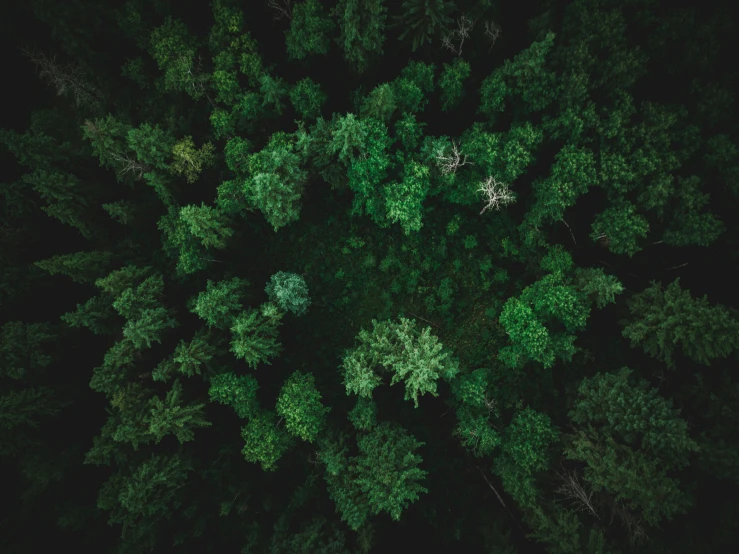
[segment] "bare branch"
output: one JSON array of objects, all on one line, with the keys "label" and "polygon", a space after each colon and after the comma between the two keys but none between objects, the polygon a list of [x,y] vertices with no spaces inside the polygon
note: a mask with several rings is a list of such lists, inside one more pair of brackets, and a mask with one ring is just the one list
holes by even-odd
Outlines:
[{"label": "bare branch", "polygon": [[482,192],[485,197],[486,205],[480,213],[480,215],[489,209],[493,208],[499,211],[501,205],[505,206],[515,201],[515,195],[511,192],[506,184],[497,182],[495,177],[489,176],[486,181],[482,182],[480,187],[476,192]]},{"label": "bare branch", "polygon": [[94,108],[99,108],[102,101],[102,94],[93,86],[84,79],[83,72],[80,66],[75,64],[61,65],[56,62],[56,58],[49,58],[42,52],[32,52],[27,49],[19,48],[20,52],[34,64],[39,72],[39,76],[56,89],[57,95],[61,96],[69,93],[74,99],[77,107],[88,106]]},{"label": "bare branch", "polygon": [[118,151],[110,154],[111,159],[115,160],[121,164],[121,168],[118,173],[122,175],[131,172],[136,180],[140,180],[143,176],[143,174],[152,170],[148,165],[137,160],[135,156],[125,155],[121,155]]},{"label": "bare branch", "polygon": [[563,474],[558,474],[564,483],[555,491],[566,498],[572,500],[580,511],[590,511],[596,518],[600,519],[596,511],[593,506],[592,499],[593,491],[586,491],[579,481],[577,473],[570,474],[568,471]]},{"label": "bare branch", "polygon": [[[458,28],[443,38],[443,46],[453,52],[458,56],[461,56],[463,43],[466,38],[469,38],[471,30],[473,29],[475,22],[463,14],[457,21]],[[459,41],[458,45],[454,44]]]},{"label": "bare branch", "polygon": [[485,36],[489,37],[492,41],[489,51],[490,51],[499,37],[501,33],[501,28],[498,24],[491,20],[491,21],[484,21],[485,29]]},{"label": "bare branch", "polygon": [[268,7],[274,9],[276,13],[272,20],[278,20],[285,17],[289,20],[292,20],[292,0],[268,0]]},{"label": "bare branch", "polygon": [[460,167],[467,164],[474,165],[472,162],[467,162],[467,157],[465,154],[463,161],[461,158],[461,154],[455,141],[452,141],[451,153],[447,155],[447,149],[445,148],[439,149],[436,154],[437,165],[438,165],[442,173],[446,175],[452,173],[456,173],[456,170]]}]

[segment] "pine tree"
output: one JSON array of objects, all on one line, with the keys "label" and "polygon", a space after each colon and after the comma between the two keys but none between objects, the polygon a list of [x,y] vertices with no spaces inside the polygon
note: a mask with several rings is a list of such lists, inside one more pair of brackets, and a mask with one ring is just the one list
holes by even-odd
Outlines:
[{"label": "pine tree", "polygon": [[161,441],[164,436],[172,434],[182,443],[194,440],[194,428],[210,427],[212,423],[206,420],[203,411],[205,404],[184,404],[182,397],[183,392],[182,385],[179,380],[175,380],[172,388],[168,391],[164,400],[155,397],[150,400],[151,412],[149,419],[149,432],[153,434],[157,443]]},{"label": "pine tree", "polygon": [[292,15],[290,27],[285,33],[287,52],[289,58],[301,60],[312,54],[323,55],[327,54],[330,47],[331,37],[336,27],[334,21],[328,18],[320,2],[316,0],[307,0],[296,3],[292,8]]},{"label": "pine tree", "polygon": [[255,309],[246,310],[234,318],[231,330],[232,336],[231,351],[237,359],[244,360],[251,368],[256,368],[259,363],[270,363],[268,359],[280,353],[281,347],[277,340],[278,326],[280,322],[280,315],[273,313],[267,308],[263,307],[262,311]]},{"label": "pine tree", "polygon": [[190,309],[210,326],[222,329],[229,329],[232,325],[233,319],[243,308],[241,301],[243,293],[249,286],[249,282],[244,279],[236,277],[216,282],[208,279],[205,291],[200,292],[194,300]]},{"label": "pine tree", "polygon": [[739,323],[731,315],[727,308],[721,305],[711,305],[705,296],[701,298],[692,298],[689,291],[681,289],[678,278],[663,289],[661,283],[653,281],[651,286],[633,296],[627,303],[631,314],[631,321],[624,322],[623,336],[630,339],[632,348],[640,344],[646,353],[674,369],[675,365],[673,354],[675,346],[679,346],[681,352],[693,361],[709,366],[712,359],[728,357],[739,345]]},{"label": "pine tree", "polygon": [[36,266],[46,271],[52,275],[61,274],[68,276],[75,282],[80,283],[87,283],[94,282],[99,275],[104,275],[112,263],[113,259],[113,253],[102,251],[94,251],[92,252],[79,252],[71,254],[56,255],[48,259],[35,262]]}]

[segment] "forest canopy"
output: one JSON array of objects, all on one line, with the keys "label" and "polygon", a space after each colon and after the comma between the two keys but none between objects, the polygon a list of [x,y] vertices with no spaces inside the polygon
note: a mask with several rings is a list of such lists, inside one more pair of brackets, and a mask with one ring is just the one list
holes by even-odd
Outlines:
[{"label": "forest canopy", "polygon": [[718,0],[691,4],[661,0],[554,0],[508,3],[489,0],[286,0],[183,2],[160,0],[29,0],[0,12],[6,88],[15,95],[0,125],[0,386],[1,550],[8,554],[40,551],[51,542],[64,551],[356,554],[395,551],[580,554],[728,552],[739,539],[739,305],[739,128],[735,103],[739,36],[733,9]]}]

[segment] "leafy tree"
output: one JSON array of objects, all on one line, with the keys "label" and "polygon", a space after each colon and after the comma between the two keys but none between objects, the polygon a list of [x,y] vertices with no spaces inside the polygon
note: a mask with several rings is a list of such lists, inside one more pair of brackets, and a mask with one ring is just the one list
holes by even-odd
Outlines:
[{"label": "leafy tree", "polygon": [[357,0],[340,0],[331,13],[331,15],[337,18],[340,31],[340,37],[337,42],[343,48],[344,56],[352,69],[358,73],[362,73],[368,68],[371,56],[383,54],[384,32],[387,8],[383,6],[383,0],[370,0],[364,3]]},{"label": "leafy tree", "polygon": [[211,400],[230,406],[234,409],[238,417],[246,419],[252,418],[257,414],[258,404],[256,396],[259,385],[255,378],[250,375],[237,375],[231,371],[213,376],[210,380],[210,387],[208,393]]},{"label": "leafy tree", "polygon": [[320,84],[313,81],[310,77],[306,77],[297,82],[291,90],[289,94],[291,102],[296,111],[303,119],[315,119],[320,116],[322,107],[328,98],[326,94],[322,90]]},{"label": "leafy tree", "polygon": [[493,469],[501,478],[506,491],[523,507],[535,506],[536,489],[533,479],[535,473],[546,469],[548,465],[548,450],[550,445],[558,439],[558,434],[548,416],[528,407],[516,413],[510,424],[506,429],[503,438],[500,456],[496,458]]},{"label": "leafy tree", "polygon": [[353,426],[359,430],[369,430],[377,424],[377,406],[375,402],[362,396],[359,396],[353,409],[349,412],[348,417]]},{"label": "leafy tree", "polygon": [[412,44],[412,48],[414,52],[425,43],[430,43],[434,38],[438,38],[453,21],[449,16],[455,8],[454,3],[446,0],[404,0],[401,6],[403,15],[393,17],[394,22],[391,27],[404,29],[398,38],[402,40],[409,36]]},{"label": "leafy tree", "polygon": [[281,309],[285,311],[289,311],[299,316],[304,315],[310,305],[309,291],[303,278],[299,275],[280,271],[272,275],[265,289],[270,301],[274,303]]},{"label": "leafy tree", "polygon": [[631,203],[624,200],[597,215],[592,227],[591,239],[596,240],[607,237],[609,250],[617,254],[626,254],[630,256],[641,250],[639,243],[640,238],[645,238],[649,229],[649,225],[646,218],[636,212],[636,207]]},{"label": "leafy tree", "polygon": [[587,466],[584,477],[596,491],[605,490],[629,508],[639,510],[645,522],[654,526],[661,520],[683,512],[689,504],[684,494],[679,490],[677,481],[667,476],[668,471],[686,466],[689,452],[697,450],[697,444],[687,436],[687,424],[677,416],[677,411],[642,379],[633,385],[629,383],[630,369],[622,368],[619,372],[608,374],[600,373],[593,377],[584,379],[578,391],[578,397],[569,418],[578,425],[575,435],[569,436],[565,451],[568,458],[585,462]]},{"label": "leafy tree", "polygon": [[334,33],[335,23],[327,17],[320,2],[316,0],[307,0],[296,3],[292,8],[292,15],[290,27],[285,33],[288,58],[300,60],[312,54],[327,54],[330,46],[330,34]]},{"label": "leafy tree", "polygon": [[342,366],[347,394],[352,393],[369,399],[374,388],[381,383],[381,378],[375,371],[379,366],[386,370],[390,369],[394,372],[391,385],[403,380],[406,384],[405,400],[414,400],[414,405],[418,408],[418,395],[428,393],[437,396],[437,381],[440,376],[449,381],[459,372],[458,361],[451,356],[431,333],[430,327],[418,331],[415,321],[401,317],[398,323],[387,321],[372,321],[373,328],[371,332],[362,328],[357,338],[361,343],[345,355]]},{"label": "leafy tree", "polygon": [[590,297],[599,309],[605,307],[607,303],[615,303],[615,296],[622,293],[624,289],[623,285],[618,280],[614,275],[606,275],[602,268],[577,268],[575,276],[575,281],[577,288]]},{"label": "leafy tree", "polygon": [[264,471],[275,471],[277,462],[293,444],[293,439],[284,429],[278,428],[275,415],[271,412],[263,411],[254,415],[246,426],[242,427],[242,437],[245,442],[242,452],[247,461],[261,464]]},{"label": "leafy tree", "polygon": [[179,442],[182,443],[194,440],[194,428],[210,427],[212,423],[206,420],[203,411],[205,404],[183,404],[182,396],[183,392],[182,385],[179,380],[175,380],[172,388],[168,391],[164,400],[154,397],[151,401],[150,430],[158,444],[164,436],[171,434],[175,435]]},{"label": "leafy tree", "polygon": [[441,96],[442,110],[445,111],[456,108],[464,96],[464,81],[470,77],[471,69],[469,63],[458,57],[450,64],[444,64],[442,73],[439,80],[439,84],[441,91]]},{"label": "leafy tree", "polygon": [[721,305],[712,306],[705,295],[701,298],[692,298],[689,291],[681,289],[678,277],[663,290],[660,282],[652,282],[651,286],[636,294],[627,301],[632,320],[625,323],[622,335],[630,340],[632,348],[640,344],[645,352],[654,358],[662,361],[670,368],[675,369],[673,353],[677,345],[684,355],[699,364],[710,365],[713,358],[725,358],[739,347],[739,323],[732,316],[728,309]]},{"label": "leafy tree", "polygon": [[173,160],[170,168],[173,173],[180,175],[184,175],[188,183],[191,184],[197,180],[204,167],[207,167],[213,163],[214,159],[214,147],[210,142],[203,144],[199,150],[196,150],[191,136],[186,136],[175,144],[172,149],[172,154]]},{"label": "leafy tree", "polygon": [[293,221],[298,219],[300,212],[300,199],[308,173],[300,165],[300,157],[295,152],[294,142],[283,131],[273,134],[265,149],[249,157],[248,164],[251,177],[245,182],[245,193],[251,204],[262,212],[275,231]]},{"label": "leafy tree", "polygon": [[423,202],[430,187],[429,168],[415,161],[411,161],[405,164],[403,171],[403,178],[400,183],[392,182],[384,186],[384,191],[387,207],[387,218],[393,222],[399,222],[405,234],[409,234],[413,231],[419,231],[422,226]]},{"label": "leafy tree", "polygon": [[314,377],[311,373],[306,374],[296,371],[284,383],[277,400],[276,408],[277,414],[284,418],[286,429],[292,434],[308,442],[315,442],[317,436],[326,423],[325,419],[329,409],[323,406],[320,400],[321,396],[314,383]]},{"label": "leafy tree", "polygon": [[151,33],[150,51],[159,68],[164,72],[164,90],[185,92],[195,100],[202,98],[205,92],[209,76],[202,72],[202,66],[200,60],[197,56],[197,41],[189,32],[185,24],[181,21],[168,17],[163,24]]},{"label": "leafy tree", "polygon": [[429,491],[418,482],[426,478],[427,472],[418,467],[423,459],[414,451],[425,444],[418,441],[400,426],[385,422],[377,426],[368,433],[358,438],[357,443],[359,454],[355,459],[356,483],[366,498],[373,513],[387,512],[394,521],[399,521],[403,510],[411,503],[417,500],[420,494]]},{"label": "leafy tree", "polygon": [[260,91],[262,95],[262,108],[269,106],[274,110],[276,114],[281,115],[284,109],[284,97],[288,94],[288,90],[282,78],[278,77],[273,77],[265,72],[260,79]]},{"label": "leafy tree", "polygon": [[208,325],[222,329],[230,328],[235,316],[243,307],[241,300],[243,293],[249,287],[249,282],[244,279],[235,277],[230,279],[216,282],[209,279],[206,285],[206,290],[199,293],[192,304],[191,311],[205,321]]},{"label": "leafy tree", "polygon": [[259,363],[270,363],[268,359],[279,354],[281,347],[277,340],[277,328],[280,322],[281,315],[265,306],[262,310],[252,309],[243,312],[234,318],[231,330],[232,335],[231,352],[239,359],[243,359],[251,368],[256,368]]}]

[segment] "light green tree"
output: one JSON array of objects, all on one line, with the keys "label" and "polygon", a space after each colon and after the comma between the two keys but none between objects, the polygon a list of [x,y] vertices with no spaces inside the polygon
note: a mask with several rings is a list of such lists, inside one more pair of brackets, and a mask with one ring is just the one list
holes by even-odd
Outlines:
[{"label": "light green tree", "polygon": [[276,408],[277,414],[284,418],[286,429],[292,434],[308,442],[315,442],[318,434],[326,424],[326,415],[330,409],[322,405],[320,392],[316,389],[313,374],[296,371],[284,383],[277,400]]}]

